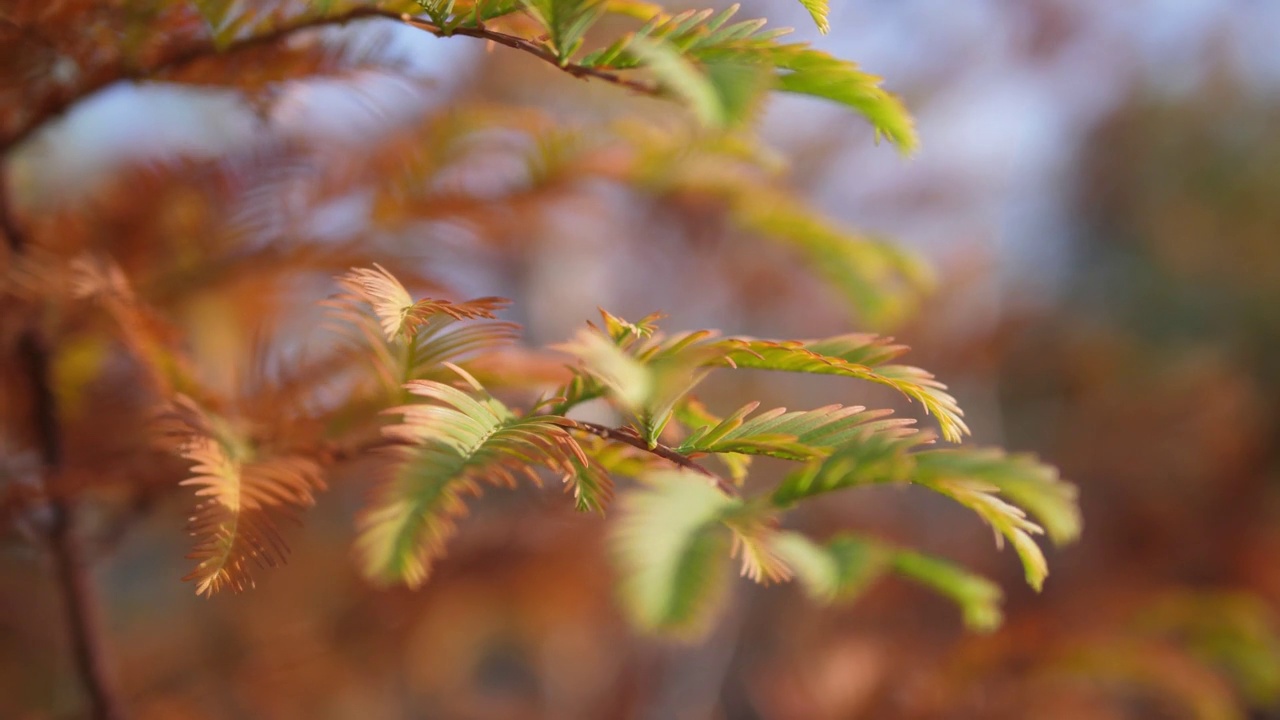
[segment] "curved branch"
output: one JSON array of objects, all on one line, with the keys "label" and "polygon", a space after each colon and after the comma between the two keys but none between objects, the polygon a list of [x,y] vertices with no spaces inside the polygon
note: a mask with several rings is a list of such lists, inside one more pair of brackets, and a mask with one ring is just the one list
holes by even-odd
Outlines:
[{"label": "curved branch", "polygon": [[[25,374],[32,397],[31,425],[42,463],[42,491],[48,499],[49,520],[44,529],[46,542],[52,555],[58,589],[61,595],[74,664],[88,698],[94,720],[118,720],[123,717],[122,705],[108,668],[99,617],[100,610],[81,539],[77,533],[77,507],[73,498],[59,489],[64,457],[63,439],[51,372],[52,356],[34,321],[29,321],[19,338],[17,350],[19,366]],[[0,165],[0,229],[14,258],[21,258],[29,250],[26,238],[11,208],[8,180],[4,167]]]},{"label": "curved branch", "polygon": [[399,19],[411,26],[427,31],[439,37],[458,35],[488,40],[532,55],[577,78],[583,79],[594,78],[627,88],[636,92],[649,95],[656,95],[661,92],[657,86],[625,77],[617,72],[570,63],[562,63],[556,56],[545,48],[525,38],[480,27],[459,27],[447,34],[434,24],[404,14]]},{"label": "curved branch", "polygon": [[682,453],[660,443],[651,448],[645,440],[629,428],[614,428],[598,424],[564,418],[555,421],[567,428],[581,430],[605,439],[626,444],[666,460],[676,465],[707,477],[718,490],[730,497],[738,497],[739,493],[735,485],[723,477],[707,469]]},{"label": "curved branch", "polygon": [[446,31],[433,23],[411,15],[377,8],[361,7],[340,14],[301,20],[264,33],[233,42],[226,47],[218,48],[210,41],[196,44],[173,52],[152,63],[138,67],[122,67],[98,75],[82,86],[64,94],[55,94],[45,100],[29,119],[0,141],[0,156],[4,156],[50,122],[84,101],[118,82],[142,82],[156,79],[163,74],[180,70],[202,59],[272,45],[298,33],[324,27],[344,25],[356,21],[377,18],[401,22],[439,37],[463,36],[486,40],[527,53],[577,78],[602,80],[647,95],[659,95],[658,86],[625,77],[617,72],[570,63],[562,64],[555,55],[540,45],[528,39],[483,27],[461,27]]}]

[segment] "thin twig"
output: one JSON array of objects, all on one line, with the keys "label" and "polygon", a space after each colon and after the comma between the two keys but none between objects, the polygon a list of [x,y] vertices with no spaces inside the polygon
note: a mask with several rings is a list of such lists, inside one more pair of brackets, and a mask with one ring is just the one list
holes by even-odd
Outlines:
[{"label": "thin twig", "polygon": [[344,25],[354,21],[378,18],[398,21],[440,37],[463,36],[487,40],[530,54],[577,78],[592,78],[608,82],[646,95],[659,95],[661,90],[657,86],[623,76],[617,72],[570,63],[562,64],[558,58],[544,47],[528,39],[482,27],[459,27],[447,32],[435,24],[410,15],[377,8],[360,7],[337,15],[311,18],[295,22],[264,33],[239,40],[219,49],[212,41],[199,43],[171,52],[154,62],[136,67],[122,66],[100,73],[78,88],[48,97],[17,130],[0,140],[0,156],[5,155],[51,121],[85,100],[114,84],[127,81],[140,82],[154,80],[167,73],[178,71],[203,59],[272,45],[298,33],[324,27]]},{"label": "thin twig", "polygon": [[76,513],[72,504],[67,500],[55,501],[50,505],[53,512],[49,535],[59,582],[62,590],[76,668],[88,695],[93,719],[98,720],[122,720],[124,716],[120,699],[108,670],[101,642],[99,607],[86,558],[75,530]]},{"label": "thin twig", "polygon": [[[43,487],[50,513],[46,537],[54,562],[59,589],[62,595],[75,666],[86,691],[95,720],[119,720],[124,716],[118,695],[110,679],[101,642],[99,609],[82,545],[76,533],[76,509],[73,498],[56,487],[63,466],[63,449],[57,404],[50,375],[50,354],[33,320],[20,336],[17,349],[20,365],[25,373],[32,396],[32,425],[43,466]],[[9,202],[7,174],[0,165],[0,230],[15,258],[22,256],[27,249],[26,239],[18,225]]]},{"label": "thin twig", "polygon": [[642,94],[653,95],[659,94],[660,90],[657,86],[625,77],[616,72],[605,69],[584,66],[572,63],[562,63],[555,55],[542,46],[525,38],[480,27],[459,27],[447,34],[434,24],[404,14],[400,18],[403,22],[441,37],[458,35],[488,40],[532,55],[575,77],[583,79],[594,78],[627,88]]},{"label": "thin twig", "polygon": [[626,444],[666,460],[676,465],[707,477],[715,487],[727,496],[738,497],[739,493],[735,485],[725,478],[707,469],[684,454],[660,443],[656,444],[652,447],[631,428],[614,428],[594,423],[566,419],[559,422],[568,428],[581,430],[605,439]]}]

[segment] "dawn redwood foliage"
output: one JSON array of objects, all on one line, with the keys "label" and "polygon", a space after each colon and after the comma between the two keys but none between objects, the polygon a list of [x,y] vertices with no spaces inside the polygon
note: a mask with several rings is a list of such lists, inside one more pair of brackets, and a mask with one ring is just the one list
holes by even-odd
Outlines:
[{"label": "dawn redwood foliage", "polygon": [[[1030,585],[1039,590],[1049,571],[1038,538],[1070,543],[1081,531],[1075,488],[1033,457],[963,444],[969,430],[956,401],[930,372],[902,362],[908,348],[882,335],[859,332],[813,339],[728,336],[712,331],[664,332],[658,315],[629,320],[611,314],[544,348],[524,344],[502,298],[450,299],[448,277],[433,277],[373,242],[310,239],[303,233],[261,244],[228,232],[193,237],[185,248],[171,239],[174,230],[202,225],[175,204],[102,214],[111,231],[95,232],[71,215],[17,206],[22,190],[9,162],[62,114],[116,82],[171,82],[239,89],[254,102],[269,103],[272,84],[341,70],[359,60],[319,34],[324,28],[360,21],[398,23],[456,42],[489,42],[618,93],[652,95],[688,110],[689,121],[660,127],[627,120],[577,127],[536,108],[481,106],[451,108],[321,170],[245,188],[238,185],[253,167],[192,168],[184,181],[245,211],[238,220],[253,225],[255,210],[298,200],[317,208],[361,184],[408,199],[393,208],[373,203],[377,222],[402,213],[433,220],[446,211],[484,226],[501,208],[586,177],[661,199],[683,195],[712,199],[730,224],[803,258],[869,328],[908,316],[929,275],[908,252],[827,220],[786,190],[771,154],[752,130],[769,93],[798,93],[843,105],[904,154],[917,149],[912,118],[878,78],[732,8],[674,13],[638,0],[456,0],[413,3],[287,2],[264,4],[224,1],[158,4],[144,17],[130,17],[133,43],[106,60],[74,44],[51,50],[35,35],[5,47],[6,61],[38,78],[67,57],[82,67],[72,78],[36,82],[0,112],[0,150],[6,154],[0,220],[7,246],[0,286],[4,364],[3,452],[34,460],[36,483],[6,486],[5,518],[33,517],[58,562],[84,677],[103,717],[116,712],[95,651],[76,518],[95,472],[148,498],[181,485],[192,495],[190,580],[199,594],[244,590],[289,554],[287,523],[324,498],[328,477],[337,465],[365,458],[379,469],[353,532],[358,568],[373,584],[420,586],[488,485],[559,484],[577,510],[609,516],[622,605],[640,628],[689,636],[709,626],[730,565],[755,583],[798,581],[819,602],[850,598],[883,576],[895,575],[927,586],[957,602],[969,627],[990,630],[1001,621],[998,586],[942,559],[856,532],[815,539],[786,528],[786,512],[840,490],[890,483],[919,485],[967,508],[1014,548]],[[747,370],[826,375],[835,392],[857,399],[860,382],[892,388],[928,415],[930,428],[885,409],[845,403],[805,409],[766,408],[746,397],[737,408],[708,408],[696,396],[704,377]],[[432,180],[445,169],[465,166],[478,143],[511,136],[528,171],[522,197],[472,194]],[[251,349],[244,371],[228,373],[213,347],[193,340],[211,302],[231,309],[222,329]],[[292,279],[313,290],[311,308],[290,308],[267,290]],[[257,168],[290,167],[300,151],[288,145],[264,148]],[[790,462],[785,475],[748,483],[758,455]],[[54,9],[21,1],[9,25],[40,25]],[[616,422],[590,422],[577,411],[585,403],[605,404]],[[802,2],[825,31],[826,2]],[[165,180],[143,175],[137,181],[162,193]],[[122,21],[108,4],[97,22]],[[258,362],[274,348],[289,361]],[[96,416],[96,435],[78,429]]]}]

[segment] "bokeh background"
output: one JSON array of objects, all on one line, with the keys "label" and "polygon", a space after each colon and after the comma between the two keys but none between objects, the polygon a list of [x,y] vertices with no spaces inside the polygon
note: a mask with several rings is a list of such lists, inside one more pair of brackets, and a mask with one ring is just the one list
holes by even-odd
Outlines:
[{"label": "bokeh background", "polygon": [[[614,607],[602,518],[577,516],[556,491],[491,492],[465,523],[438,575],[420,592],[374,590],[357,578],[350,556],[351,520],[369,478],[359,464],[345,470],[303,525],[290,531],[293,558],[248,594],[200,599],[182,582],[186,493],[148,494],[140,512],[126,511],[131,496],[105,483],[101,514],[88,516],[113,669],[137,718],[546,718],[745,719],[942,718],[1280,718],[1280,183],[1280,4],[1263,0],[832,0],[832,33],[819,37],[797,3],[747,2],[743,15],[762,15],[886,78],[916,114],[924,149],[908,161],[873,141],[869,127],[839,108],[790,96],[770,101],[762,133],[789,168],[789,184],[833,217],[922,253],[938,273],[938,289],[894,335],[954,389],[979,442],[1039,453],[1080,486],[1086,526],[1082,542],[1050,554],[1051,577],[1040,595],[1023,587],[1014,555],[993,549],[988,529],[959,509],[911,489],[878,489],[832,497],[798,521],[816,534],[852,526],[960,560],[1000,581],[1007,592],[1007,626],[990,636],[966,634],[953,607],[919,590],[889,581],[851,605],[820,609],[793,587],[738,584],[721,621],[702,643],[684,645],[634,636]],[[840,298],[784,250],[743,236],[706,205],[587,181],[520,197],[519,172],[501,146],[450,184],[471,199],[398,222],[405,209],[342,193],[347,158],[375,152],[381,137],[464,105],[516,104],[585,124],[628,115],[660,121],[671,107],[565,77],[518,54],[371,21],[321,33],[357,61],[354,68],[303,82],[254,78],[270,91],[251,101],[225,87],[111,87],[20,147],[9,163],[16,202],[37,232],[198,238],[212,224],[244,236],[244,253],[291,234],[323,248],[360,234],[371,257],[392,256],[462,296],[505,294],[531,343],[563,340],[602,306],[627,318],[662,310],[670,329],[705,327],[766,336],[807,337],[857,329]],[[82,707],[46,567],[17,529],[0,545],[0,718],[76,717]],[[710,386],[704,399],[723,408],[748,397],[796,408],[833,402],[892,403],[892,398],[807,379],[743,377]],[[279,194],[267,209],[228,189],[291,175],[335,178],[323,206]],[[240,293],[273,292],[299,312],[318,297],[315,283],[281,288],[245,278]],[[188,308],[188,319],[216,317],[210,308]],[[315,261],[341,269],[345,255]]]}]

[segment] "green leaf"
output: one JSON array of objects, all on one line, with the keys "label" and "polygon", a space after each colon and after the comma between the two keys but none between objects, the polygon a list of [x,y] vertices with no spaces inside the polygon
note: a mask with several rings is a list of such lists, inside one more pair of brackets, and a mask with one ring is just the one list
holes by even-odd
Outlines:
[{"label": "green leaf", "polygon": [[638,0],[605,0],[607,13],[627,16],[645,21],[649,21],[662,16],[664,11],[660,4]]},{"label": "green leaf", "polygon": [[960,451],[936,450],[919,456],[921,471],[931,477],[961,477],[979,480],[997,489],[1001,495],[1024,509],[1044,527],[1053,543],[1061,545],[1072,542],[1079,537],[1082,524],[1076,486],[1061,479],[1056,468],[1040,462],[1030,454],[1007,454],[995,447]]},{"label": "green leaf", "polygon": [[[713,427],[703,426],[691,433],[676,450],[686,454],[699,452],[767,455],[793,460],[807,460],[827,456],[830,450],[862,437],[866,431],[866,425],[893,413],[888,410],[868,411],[862,406],[845,407],[833,405],[809,411],[787,412],[784,407],[768,411],[749,420],[745,418],[759,405],[753,401]],[[904,427],[915,423],[910,419],[898,419],[880,423],[877,427]]]},{"label": "green leaf", "polygon": [[829,19],[828,21],[829,7],[828,0],[798,0],[810,14],[819,30],[823,34],[829,33],[830,28]]},{"label": "green leaf", "polygon": [[592,329],[581,330],[571,341],[553,347],[578,358],[585,372],[626,408],[633,410],[642,410],[654,393],[654,379],[646,366],[612,341]]},{"label": "green leaf", "polygon": [[465,496],[478,493],[480,481],[514,484],[517,474],[538,480],[533,468],[544,465],[567,476],[575,474],[576,464],[587,462],[569,433],[545,416],[518,418],[496,400],[478,390],[475,397],[437,381],[414,381],[405,386],[412,394],[435,402],[400,407],[390,411],[403,415],[403,422],[385,429],[385,435],[404,444],[392,448],[393,461],[370,506],[361,513],[358,523],[357,549],[365,576],[379,583],[402,583],[414,588],[427,580],[432,562],[444,554],[445,545],[456,529],[456,518],[466,512]]},{"label": "green leaf", "polygon": [[642,628],[691,635],[705,629],[723,589],[731,534],[722,521],[741,506],[740,501],[727,497],[708,485],[703,477],[689,472],[659,472],[645,477],[647,488],[624,494],[619,501],[621,516],[616,524],[612,540],[621,574],[621,590],[624,606],[632,620]]},{"label": "green leaf", "polygon": [[721,128],[738,122],[745,117],[767,87],[764,76],[755,68],[748,65],[716,63],[701,69],[668,43],[636,38],[631,44],[630,53],[657,77],[662,86],[685,102],[703,125],[714,128]]},{"label": "green leaf", "polygon": [[481,22],[508,15],[516,11],[522,4],[521,0],[483,0],[475,3],[471,14],[473,23],[477,21]]},{"label": "green leaf", "polygon": [[[825,460],[811,462],[786,477],[772,495],[772,503],[783,508],[814,495],[862,485],[896,482],[912,482],[954,499],[992,526],[999,546],[1006,538],[1012,543],[1023,565],[1028,584],[1039,591],[1048,572],[1044,554],[1031,536],[1043,533],[1041,526],[1027,518],[1027,511],[1015,504],[1030,498],[1027,508],[1040,517],[1050,517],[1058,529],[1054,542],[1068,542],[1078,534],[1080,520],[1073,486],[1058,479],[1055,471],[1027,456],[1009,456],[995,449],[951,449],[910,452],[928,440],[920,435],[895,435],[891,433],[875,433],[847,444]],[[998,494],[1004,488],[1014,488],[1015,494],[1005,500]]]},{"label": "green leaf", "polygon": [[732,367],[836,375],[856,378],[888,386],[898,391],[910,399],[920,402],[926,411],[937,418],[944,438],[957,443],[969,430],[962,419],[963,413],[952,396],[946,393],[946,386],[925,371],[911,366],[897,365],[869,366],[848,361],[839,355],[830,355],[819,352],[844,343],[866,342],[864,335],[821,341],[774,341],[751,338],[727,338],[716,342],[715,347],[722,352],[715,363]]},{"label": "green leaf", "polygon": [[603,514],[605,508],[613,494],[613,485],[608,473],[593,463],[575,460],[573,462],[574,473],[565,476],[566,488],[573,496],[576,509],[580,512],[595,512]]},{"label": "green leaf", "polygon": [[[675,418],[687,428],[695,429],[712,426],[721,422],[720,418],[709,412],[705,406],[694,398],[689,397],[675,407]],[[731,452],[717,453],[715,457],[725,468],[736,485],[742,485],[751,466],[752,456]]]},{"label": "green leaf", "polygon": [[882,366],[905,354],[910,349],[905,345],[895,343],[893,338],[867,333],[850,333],[806,342],[806,348],[820,355],[838,358],[846,362],[875,367]]},{"label": "green leaf", "polygon": [[[780,32],[760,33],[766,20],[758,19],[725,25],[740,7],[734,3],[717,14],[712,10],[688,10],[673,15],[655,14],[641,29],[622,37],[606,48],[587,54],[580,63],[589,66],[604,66],[617,69],[634,68],[640,61],[633,46],[640,41],[665,41],[682,54],[701,61],[716,60],[706,56],[706,52],[722,44],[750,39],[757,43],[763,43]],[[735,61],[739,59],[735,54],[721,54],[718,59]]]},{"label": "green leaf", "polygon": [[652,127],[629,125],[619,128],[627,143],[637,148],[637,157],[626,170],[629,181],[658,195],[679,194],[704,199],[709,195],[723,203],[729,218],[738,227],[796,254],[848,301],[849,308],[865,323],[875,327],[889,327],[909,316],[935,284],[929,269],[918,256],[893,243],[845,228],[779,188],[776,176],[783,171],[783,163],[746,132],[675,136]]},{"label": "green leaf", "polygon": [[[918,141],[913,120],[899,99],[881,88],[882,78],[861,71],[856,64],[832,56],[803,43],[781,44],[776,39],[787,31],[764,31],[765,20],[751,20],[728,25],[727,20],[738,10],[735,4],[712,19],[709,11],[682,14],[665,23],[646,28],[634,35],[664,39],[683,52],[704,63],[725,62],[760,65],[777,69],[777,86],[784,91],[809,95],[835,101],[860,113],[871,123],[878,137],[886,137],[905,154],[917,149]],[[822,30],[825,21],[825,0],[814,0],[806,5]],[[611,48],[610,55],[625,56],[629,49],[625,41],[620,48]]]},{"label": "green leaf", "polygon": [[549,405],[547,412],[552,415],[564,415],[578,405],[607,395],[609,391],[603,384],[589,374],[581,372],[575,372],[570,380],[556,391],[553,397],[544,401],[539,406],[543,404]]},{"label": "green leaf", "polygon": [[909,428],[890,426],[878,429],[872,426],[865,429],[862,437],[848,442],[829,457],[819,461],[813,461],[787,475],[771,495],[771,502],[780,507],[789,507],[802,500],[816,495],[864,485],[910,481],[916,466],[914,456],[910,451],[931,441],[930,434],[909,432]]},{"label": "green leaf", "polygon": [[779,88],[785,91],[829,99],[856,110],[870,122],[878,136],[887,137],[904,154],[909,154],[918,148],[919,142],[912,117],[898,98],[881,88],[882,78],[860,71],[857,65],[804,45],[778,46],[771,57],[781,71],[778,77]]},{"label": "green leaf", "polygon": [[757,64],[732,62],[703,62],[704,71],[717,97],[723,112],[725,126],[733,126],[744,122],[753,117],[773,85],[772,77],[766,68]]},{"label": "green leaf", "polygon": [[727,124],[726,111],[714,86],[702,72],[671,46],[665,43],[638,39],[631,44],[631,53],[657,77],[662,86],[685,102],[702,124],[711,127],[721,127]]},{"label": "green leaf", "polygon": [[[683,356],[676,350],[665,354],[651,352],[655,348],[636,343],[629,334],[620,341],[612,340],[593,328],[581,330],[572,341],[554,347],[580,359],[581,370],[603,389],[608,396],[629,412],[647,443],[653,448],[672,415],[676,405],[705,375],[691,356]],[[634,352],[648,348],[649,352]],[[621,341],[628,349],[618,346]]]},{"label": "green leaf", "polygon": [[1002,537],[1010,540],[1023,563],[1028,584],[1039,591],[1048,572],[1043,553],[1031,536],[1043,533],[1041,526],[1025,517],[1028,511],[1052,524],[1055,529],[1050,538],[1059,544],[1073,540],[1079,535],[1080,520],[1075,487],[1060,480],[1055,470],[1026,455],[1008,455],[997,449],[969,449],[965,450],[931,450],[914,455],[917,465],[913,481],[950,497],[974,511],[998,533],[997,540]]},{"label": "green leaf", "polygon": [[837,226],[798,202],[767,188],[741,189],[732,201],[731,212],[737,223],[747,230],[802,254],[809,264],[847,298],[851,306],[870,325],[882,327],[892,326],[911,314],[920,299],[933,285],[932,277],[917,257],[897,245],[857,234]]},{"label": "green leaf", "polygon": [[601,0],[524,0],[524,5],[531,17],[547,31],[549,48],[562,65],[566,65],[581,46],[586,32],[600,17],[606,9],[606,4]]},{"label": "green leaf", "polygon": [[657,322],[665,316],[660,313],[651,313],[635,323],[630,322],[609,313],[601,308],[600,313],[604,321],[606,334],[620,347],[625,349],[630,347],[636,342],[652,337],[657,330]]},{"label": "green leaf", "polygon": [[837,536],[820,546],[803,535],[792,532],[779,532],[773,540],[774,548],[793,570],[811,597],[820,601],[827,602],[856,597],[891,568],[893,553],[887,546],[877,542],[846,535]]},{"label": "green leaf", "polygon": [[740,575],[760,584],[787,581],[793,577],[792,569],[777,549],[774,541],[778,533],[778,520],[775,509],[767,504],[754,501],[739,501],[736,508],[724,516],[722,522],[733,532],[733,544],[732,555],[740,558]]},{"label": "green leaf", "polygon": [[[682,12],[675,15],[654,14],[641,29],[619,38],[607,47],[587,54],[578,62],[586,67],[620,70],[647,65],[667,88],[687,102],[705,123],[718,128],[745,114],[763,83],[751,68],[766,76],[773,74],[772,83],[784,91],[820,97],[840,103],[862,114],[874,127],[877,138],[886,137],[906,154],[919,146],[913,122],[900,100],[880,87],[882,79],[860,70],[856,64],[833,57],[804,43],[782,44],[776,40],[788,30],[765,30],[763,18],[728,24],[739,6],[733,5],[718,13],[708,10]],[[584,32],[608,6],[599,0],[524,0],[529,13],[547,30],[551,50],[564,65],[582,44]],[[801,0],[824,32],[826,27],[826,0]]]},{"label": "green leaf", "polygon": [[847,357],[880,361],[894,357],[902,348],[874,336],[856,334],[814,341],[776,341],[745,337],[717,338],[709,331],[698,331],[667,338],[650,329],[650,336],[642,339],[628,333],[623,341],[611,340],[598,331],[584,330],[572,341],[557,348],[581,358],[584,369],[626,407],[642,417],[645,437],[654,442],[677,402],[703,377],[698,368],[729,367],[839,375],[886,385],[921,403],[927,412],[936,416],[945,437],[956,442],[969,431],[954,398],[945,392],[945,386],[924,370],[907,365],[887,364],[874,367],[845,359]]},{"label": "green leaf", "polygon": [[629,124],[619,126],[626,143],[637,148],[637,157],[625,171],[630,182],[658,195],[675,194],[715,198],[723,203],[729,218],[742,229],[798,255],[848,300],[849,307],[866,323],[876,327],[888,327],[909,316],[935,284],[928,266],[915,254],[894,243],[841,226],[797,198],[781,190],[776,179],[785,169],[783,161],[746,132],[707,134],[692,137]]},{"label": "green leaf", "polygon": [[898,573],[949,597],[960,606],[966,625],[976,631],[991,631],[998,627],[1002,621],[1001,605],[1002,593],[999,587],[985,578],[975,575],[956,565],[938,558],[910,551],[900,550],[893,557],[893,568]]},{"label": "green leaf", "polygon": [[1043,529],[1027,518],[1024,510],[997,497],[998,487],[968,478],[951,478],[940,480],[924,479],[925,472],[916,477],[917,482],[953,499],[975,513],[996,531],[996,545],[1001,547],[1005,538],[1010,541],[1022,562],[1027,583],[1037,591],[1041,589],[1048,572],[1047,561],[1032,536],[1043,533]]},{"label": "green leaf", "polygon": [[417,3],[440,28],[447,32],[450,28],[450,21],[455,9],[456,0],[416,0]]},{"label": "green leaf", "polygon": [[966,624],[972,629],[983,631],[994,630],[1001,622],[1001,591],[997,585],[950,562],[873,539],[845,534],[838,535],[820,545],[797,533],[777,533],[773,541],[776,549],[794,571],[810,595],[819,601],[828,602],[855,597],[890,571],[919,583],[955,601],[961,608]]}]

